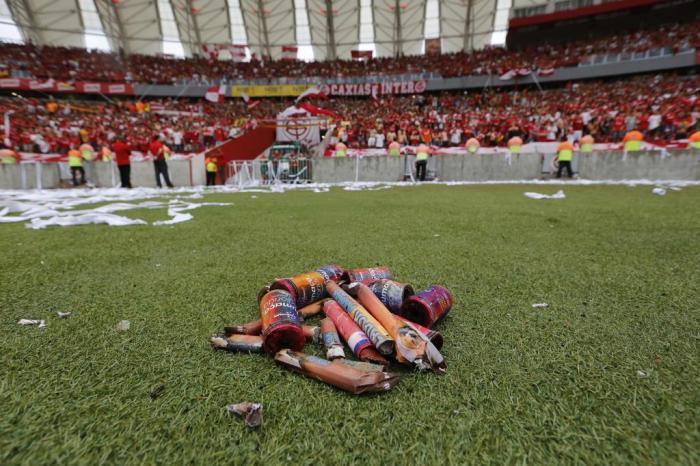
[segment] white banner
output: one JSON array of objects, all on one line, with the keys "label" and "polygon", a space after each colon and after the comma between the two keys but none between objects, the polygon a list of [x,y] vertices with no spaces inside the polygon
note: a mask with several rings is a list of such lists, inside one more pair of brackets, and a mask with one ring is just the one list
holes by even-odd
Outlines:
[{"label": "white banner", "polygon": [[297,141],[302,143],[309,147],[317,146],[320,142],[320,126],[324,120],[316,117],[301,117],[297,118],[277,118],[276,140],[279,142],[288,142]]}]

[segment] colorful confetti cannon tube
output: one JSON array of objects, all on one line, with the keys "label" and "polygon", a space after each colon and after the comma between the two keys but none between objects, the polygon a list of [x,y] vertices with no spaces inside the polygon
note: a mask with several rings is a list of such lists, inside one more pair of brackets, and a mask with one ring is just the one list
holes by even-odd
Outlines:
[{"label": "colorful confetti cannon tube", "polygon": [[262,331],[262,323],[260,319],[258,319],[241,325],[229,326],[224,327],[224,332],[227,337],[234,334],[253,335],[261,335]]},{"label": "colorful confetti cannon tube", "polygon": [[443,337],[440,332],[428,328],[418,324],[410,321],[401,316],[395,316],[400,320],[404,322],[412,325],[417,330],[428,338],[433,344],[438,351],[443,347]]},{"label": "colorful confetti cannon tube", "polygon": [[414,364],[419,370],[432,370],[438,373],[444,373],[445,367],[444,360],[432,343],[415,328],[400,320],[385,307],[379,299],[366,285],[359,283],[353,283],[348,286],[349,292],[356,296],[362,306],[366,309],[383,325],[394,341],[396,349],[395,355],[398,362]]},{"label": "colorful confetti cannon tube", "polygon": [[324,303],[324,312],[326,316],[332,320],[337,330],[348,345],[356,357],[362,361],[380,364],[387,365],[388,361],[375,350],[371,342],[367,336],[353,320],[348,313],[343,310],[338,303],[333,300],[329,300]]},{"label": "colorful confetti cannon tube", "polygon": [[302,353],[285,349],[275,354],[275,361],[281,365],[293,371],[321,381],[335,387],[353,394],[374,393],[386,392],[395,386],[401,378],[398,374],[386,372],[382,370],[368,370],[361,367],[345,364],[342,359],[331,361]]},{"label": "colorful confetti cannon tube", "polygon": [[345,270],[338,265],[334,264],[330,264],[314,270],[316,272],[320,273],[326,281],[332,280],[337,282],[342,279]]},{"label": "colorful confetti cannon tube", "polygon": [[276,354],[280,349],[287,348],[298,350],[304,349],[305,338],[300,319],[292,295],[284,290],[271,290],[260,300],[260,309],[262,325],[262,335],[264,342],[264,351],[270,354]]},{"label": "colorful confetti cannon tube", "polygon": [[234,334],[226,337],[218,336],[212,336],[210,340],[213,347],[219,349],[235,352],[262,353],[263,351],[263,339],[261,336],[238,334]]},{"label": "colorful confetti cannon tube", "polygon": [[429,328],[446,316],[453,304],[453,299],[451,294],[446,288],[437,285],[433,285],[417,294],[406,299],[401,308],[401,315],[407,319]]},{"label": "colorful confetti cannon tube", "polygon": [[340,358],[345,358],[345,356],[342,343],[333,322],[330,318],[325,318],[320,321],[321,337],[326,350],[326,355],[327,359],[332,360]]},{"label": "colorful confetti cannon tube", "polygon": [[329,293],[335,300],[353,319],[368,337],[380,354],[385,355],[389,355],[393,353],[394,349],[394,341],[385,328],[362,306],[358,303],[343,290],[334,281],[330,281],[326,284]]},{"label": "colorful confetti cannon tube", "polygon": [[288,292],[294,297],[297,308],[301,308],[317,301],[326,296],[325,279],[319,272],[308,272],[303,274],[288,278],[279,279],[273,282],[270,286],[270,290],[283,290]]},{"label": "colorful confetti cannon tube", "polygon": [[378,267],[354,269],[346,271],[343,276],[344,282],[359,282],[372,279],[376,280],[381,279],[393,279],[393,274],[389,268],[381,266],[383,267]]},{"label": "colorful confetti cannon tube", "polygon": [[415,294],[414,290],[411,285],[401,283],[387,279],[373,280],[369,283],[365,283],[370,289],[389,310],[395,314],[400,314],[401,306],[404,301],[409,297]]}]

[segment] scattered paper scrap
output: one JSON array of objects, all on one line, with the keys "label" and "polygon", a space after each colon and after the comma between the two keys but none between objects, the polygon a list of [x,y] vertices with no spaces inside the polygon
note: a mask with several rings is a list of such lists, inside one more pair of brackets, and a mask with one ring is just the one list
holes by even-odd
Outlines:
[{"label": "scattered paper scrap", "polygon": [[46,327],[46,323],[45,320],[38,320],[24,319],[20,319],[18,322],[19,325],[28,326],[32,325],[36,325],[40,328]]},{"label": "scattered paper scrap", "polygon": [[549,306],[548,303],[534,303],[533,305],[532,303],[532,308],[546,308]]},{"label": "scattered paper scrap", "polygon": [[229,412],[237,415],[244,419],[246,426],[250,428],[257,428],[263,423],[263,406],[261,403],[245,402],[240,402],[242,403],[228,405],[227,409]]},{"label": "scattered paper scrap", "polygon": [[57,311],[57,316],[60,318],[66,318],[70,317],[72,313],[70,312],[65,312]]},{"label": "scattered paper scrap", "polygon": [[666,194],[667,192],[665,188],[660,187],[656,187],[652,189],[652,193],[657,195],[662,196]]},{"label": "scattered paper scrap", "polygon": [[564,199],[566,198],[565,194],[563,190],[559,190],[558,192],[552,195],[548,195],[534,192],[525,192],[524,195],[529,198],[534,199]]},{"label": "scattered paper scrap", "polygon": [[128,320],[123,320],[119,322],[116,327],[117,331],[125,331],[129,330],[130,326],[130,321]]}]

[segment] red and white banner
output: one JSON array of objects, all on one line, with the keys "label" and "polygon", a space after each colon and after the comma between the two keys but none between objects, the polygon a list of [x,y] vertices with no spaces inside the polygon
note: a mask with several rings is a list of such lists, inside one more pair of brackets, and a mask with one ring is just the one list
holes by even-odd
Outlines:
[{"label": "red and white banner", "polygon": [[203,51],[211,60],[215,60],[219,59],[221,52],[224,51],[228,52],[232,61],[237,62],[243,62],[246,57],[246,45],[234,44],[205,44],[201,46]]},{"label": "red and white banner", "polygon": [[42,80],[19,78],[0,78],[0,89],[8,89],[47,92],[63,92],[96,94],[134,95],[134,90],[133,85],[125,83],[84,82],[71,82],[56,81],[51,79],[47,80]]},{"label": "red and white banner", "polygon": [[282,46],[282,51],[281,58],[284,60],[296,60],[298,55],[298,47],[294,46]]},{"label": "red and white banner", "polygon": [[423,80],[417,81],[387,81],[379,83],[349,84],[336,84],[320,86],[321,91],[325,94],[331,96],[373,96],[393,94],[413,94],[425,92],[427,85],[427,81]]},{"label": "red and white banner", "polygon": [[538,71],[538,76],[547,77],[545,76],[550,76],[554,74],[555,70],[553,67],[548,67],[544,68],[540,68]]},{"label": "red and white banner", "polygon": [[373,58],[373,52],[370,50],[352,50],[351,52],[351,56],[353,60],[369,60]]},{"label": "red and white banner", "polygon": [[211,102],[216,103],[223,103],[225,99],[226,89],[225,84],[220,86],[213,86],[208,88],[205,94],[205,99]]}]

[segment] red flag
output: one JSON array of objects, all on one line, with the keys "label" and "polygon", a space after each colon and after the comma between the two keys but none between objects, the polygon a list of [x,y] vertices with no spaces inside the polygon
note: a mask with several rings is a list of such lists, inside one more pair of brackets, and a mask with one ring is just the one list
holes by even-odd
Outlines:
[{"label": "red flag", "polygon": [[340,118],[337,114],[329,110],[323,108],[317,107],[307,102],[299,103],[297,107],[303,109],[313,115],[324,115],[329,116],[333,118]]}]

